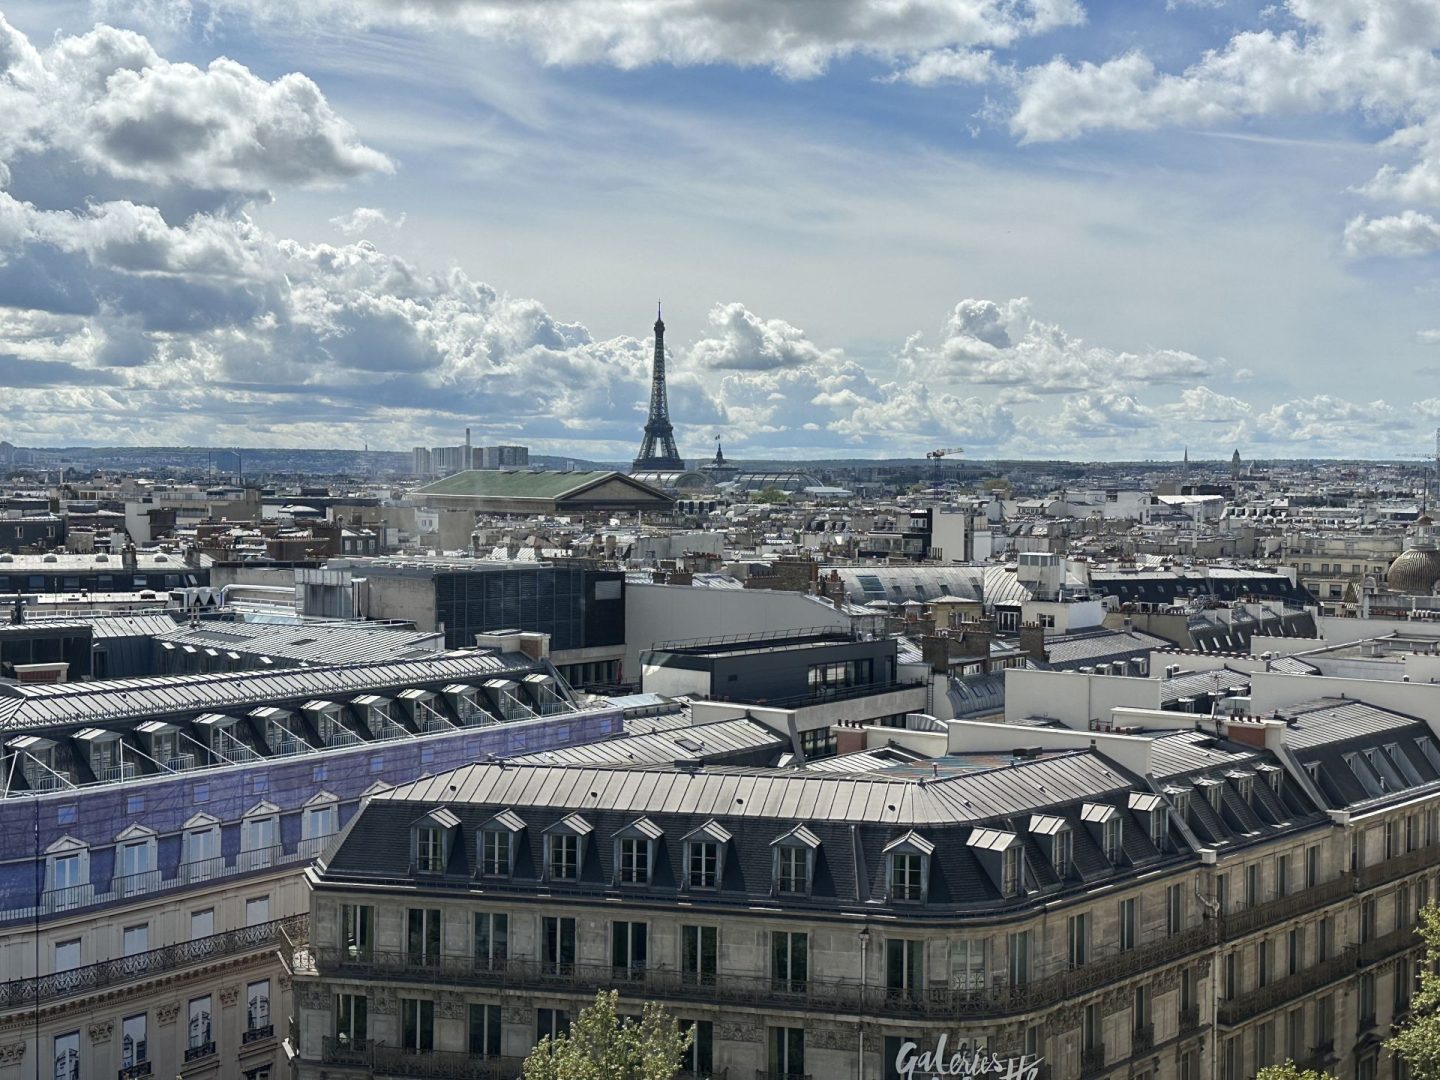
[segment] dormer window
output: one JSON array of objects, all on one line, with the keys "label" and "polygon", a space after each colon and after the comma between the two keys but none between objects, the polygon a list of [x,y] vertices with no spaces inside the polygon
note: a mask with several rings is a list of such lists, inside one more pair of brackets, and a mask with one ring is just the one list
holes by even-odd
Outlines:
[{"label": "dormer window", "polygon": [[1218,814],[1221,809],[1223,794],[1223,784],[1219,781],[1207,779],[1199,783],[1213,812]]},{"label": "dormer window", "polygon": [[651,880],[656,844],[663,832],[649,818],[641,817],[615,835],[615,874],[618,883],[628,885],[648,885]]},{"label": "dormer window", "polygon": [[513,868],[516,835],[525,827],[523,820],[510,809],[497,815],[483,826],[480,835],[480,873],[487,877],[511,877]]},{"label": "dormer window", "polygon": [[594,828],[587,820],[577,814],[571,814],[546,831],[545,855],[546,859],[546,879],[552,881],[571,882],[579,880],[583,862],[585,841]]},{"label": "dormer window", "polygon": [[713,819],[684,837],[686,883],[690,889],[718,889],[722,880],[725,851],[731,839],[731,834]]},{"label": "dormer window", "polygon": [[448,866],[451,844],[460,824],[459,818],[447,808],[440,806],[415,823],[413,834],[413,851],[416,871],[420,873],[443,873]]},{"label": "dormer window", "polygon": [[1057,877],[1063,880],[1068,877],[1073,866],[1073,832],[1065,819],[1058,816],[1037,814],[1031,817],[1029,827],[1030,832],[1044,850],[1048,848],[1053,869]]},{"label": "dormer window", "polygon": [[890,897],[893,901],[922,902],[927,899],[930,858],[933,852],[933,844],[912,830],[890,843],[885,849],[887,861],[887,884]]},{"label": "dormer window", "polygon": [[1260,765],[1257,770],[1263,777],[1272,792],[1278,797],[1282,792],[1284,772],[1281,768],[1271,765]]},{"label": "dormer window", "polygon": [[1088,802],[1081,805],[1081,819],[1089,830],[1108,861],[1113,865],[1119,865],[1123,852],[1123,822],[1120,811],[1116,807],[1103,803]]},{"label": "dormer window", "polygon": [[1231,773],[1230,777],[1235,783],[1237,791],[1241,799],[1248,803],[1252,802],[1254,791],[1254,773],[1242,772],[1244,773]]},{"label": "dormer window", "polygon": [[803,825],[797,825],[794,829],[777,839],[772,846],[774,853],[773,873],[776,893],[790,895],[807,895],[812,891],[814,861],[820,842],[818,837]]},{"label": "dormer window", "polygon": [[1132,792],[1129,797],[1128,805],[1144,825],[1151,841],[1157,850],[1163,852],[1169,849],[1169,807],[1161,796],[1151,793]]},{"label": "dormer window", "polygon": [[967,845],[981,865],[1002,897],[1011,898],[1022,895],[1024,888],[1025,871],[1023,842],[1015,833],[989,828],[975,828],[967,841]]}]

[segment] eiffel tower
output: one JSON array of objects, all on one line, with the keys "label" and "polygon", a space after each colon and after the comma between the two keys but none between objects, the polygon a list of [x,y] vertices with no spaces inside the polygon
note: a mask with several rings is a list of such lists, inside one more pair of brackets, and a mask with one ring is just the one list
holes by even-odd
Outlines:
[{"label": "eiffel tower", "polygon": [[657,319],[654,325],[655,343],[650,404],[640,451],[632,466],[632,472],[682,471],[685,465],[677,450],[668,410],[668,400],[665,378],[664,337],[665,328],[657,303]]}]

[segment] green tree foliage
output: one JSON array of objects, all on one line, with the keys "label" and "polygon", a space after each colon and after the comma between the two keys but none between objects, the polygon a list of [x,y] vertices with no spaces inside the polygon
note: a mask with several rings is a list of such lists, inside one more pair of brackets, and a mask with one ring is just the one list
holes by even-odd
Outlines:
[{"label": "green tree foliage", "polygon": [[1418,932],[1426,944],[1425,960],[1420,972],[1420,985],[1412,1001],[1410,1017],[1387,1043],[1388,1049],[1406,1062],[1413,1080],[1440,1080],[1440,976],[1434,973],[1435,964],[1440,958],[1440,910],[1432,905],[1421,910]]},{"label": "green tree foliage", "polygon": [[593,1004],[581,1012],[568,1033],[543,1039],[532,1050],[523,1064],[523,1080],[670,1080],[679,1069],[694,1032],[681,1030],[678,1021],[656,1002],[645,1003],[640,1019],[622,1019],[617,1015],[618,991],[599,991]]},{"label": "green tree foliage", "polygon": [[1311,1069],[1302,1069],[1294,1064],[1290,1059],[1280,1064],[1263,1067],[1256,1073],[1256,1080],[1336,1080],[1331,1074]]},{"label": "green tree foliage", "polygon": [[788,497],[785,493],[772,486],[759,491],[753,498],[754,502],[760,504],[773,504],[787,501]]}]

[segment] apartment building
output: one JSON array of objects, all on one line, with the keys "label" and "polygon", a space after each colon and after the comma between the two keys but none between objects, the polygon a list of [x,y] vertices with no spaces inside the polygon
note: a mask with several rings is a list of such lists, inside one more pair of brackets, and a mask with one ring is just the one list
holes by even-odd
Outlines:
[{"label": "apartment building", "polygon": [[958,721],[946,737],[973,747],[886,767],[883,746],[794,769],[707,766],[703,752],[674,769],[476,764],[376,796],[312,871],[311,941],[295,964],[299,1076],[512,1076],[536,1039],[563,1027],[600,987],[620,988],[624,1006],[662,1000],[697,1033],[686,1067],[699,1076],[897,1078],[955,1052],[985,1056],[975,1075],[1245,1080],[1262,1064],[1291,1058],[1364,1080],[1392,1073],[1381,1040],[1408,1007],[1419,953],[1415,914],[1440,888],[1440,749],[1429,723],[1382,708],[1329,698],[1203,731],[1176,714],[1122,736]]},{"label": "apartment building", "polygon": [[620,731],[620,710],[578,704],[548,662],[519,652],[474,651],[383,662],[380,634],[372,662],[49,685],[0,684],[0,968],[0,1079],[172,1076],[264,1080],[288,1069],[285,1043],[292,1014],[290,976],[278,958],[307,938],[309,899],[301,872],[370,797],[398,783],[477,760],[569,747]]}]

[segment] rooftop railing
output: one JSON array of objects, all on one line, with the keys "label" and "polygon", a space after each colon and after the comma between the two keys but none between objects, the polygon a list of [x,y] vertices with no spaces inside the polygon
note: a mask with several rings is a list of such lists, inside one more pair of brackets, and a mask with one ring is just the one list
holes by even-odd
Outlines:
[{"label": "rooftop railing", "polygon": [[296,915],[115,959],[32,978],[0,982],[0,1010],[27,1007],[113,988],[201,963],[282,946],[308,933],[308,915]]}]

